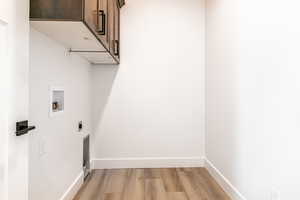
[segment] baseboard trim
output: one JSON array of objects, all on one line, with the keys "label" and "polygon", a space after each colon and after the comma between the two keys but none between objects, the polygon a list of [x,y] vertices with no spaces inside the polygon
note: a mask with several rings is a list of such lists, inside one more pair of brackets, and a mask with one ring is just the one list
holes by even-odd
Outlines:
[{"label": "baseboard trim", "polygon": [[61,200],[72,200],[75,196],[81,187],[84,181],[84,175],[83,170],[77,177],[60,199]]},{"label": "baseboard trim", "polygon": [[164,168],[185,167],[204,167],[204,158],[198,157],[152,157],[150,158],[110,158],[92,159],[92,165],[91,165],[93,169],[110,169],[131,168]]},{"label": "baseboard trim", "polygon": [[229,180],[215,167],[209,160],[205,158],[204,161],[204,165],[205,167],[218,183],[223,189],[231,198],[233,200],[247,200],[237,189],[237,188],[233,186]]}]

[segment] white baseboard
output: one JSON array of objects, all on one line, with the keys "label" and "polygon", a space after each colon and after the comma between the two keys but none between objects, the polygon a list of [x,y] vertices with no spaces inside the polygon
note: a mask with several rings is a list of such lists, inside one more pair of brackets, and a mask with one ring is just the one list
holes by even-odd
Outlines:
[{"label": "white baseboard", "polygon": [[84,181],[84,175],[83,171],[82,171],[70,186],[60,199],[61,200],[72,200],[75,196],[79,190],[82,185]]},{"label": "white baseboard", "polygon": [[246,198],[238,191],[236,187],[234,187],[226,177],[207,159],[203,159],[206,161],[204,163],[205,167],[218,183],[223,189],[231,198],[233,200],[246,200]]},{"label": "white baseboard", "polygon": [[110,169],[131,168],[164,168],[185,167],[204,167],[204,158],[200,157],[165,157],[167,158],[161,157],[153,157],[149,158],[110,158],[92,159],[92,169]]}]

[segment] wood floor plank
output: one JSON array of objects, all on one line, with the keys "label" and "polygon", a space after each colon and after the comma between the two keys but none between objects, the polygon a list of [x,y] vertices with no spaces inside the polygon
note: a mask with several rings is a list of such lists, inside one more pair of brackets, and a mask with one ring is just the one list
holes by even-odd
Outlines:
[{"label": "wood floor plank", "polygon": [[94,170],[88,180],[84,184],[73,200],[231,200],[228,196],[213,178],[205,168],[179,168],[177,169],[124,169]]},{"label": "wood floor plank", "polygon": [[176,170],[177,169],[171,168],[167,168],[169,169],[161,169],[161,175],[165,188],[166,192],[183,192],[184,190],[179,178],[179,176]]},{"label": "wood floor plank", "polygon": [[193,176],[193,172],[191,171],[187,171],[180,169],[179,168],[178,172],[180,179],[183,185],[185,191],[189,199],[190,200],[209,200],[209,197],[206,191],[199,185],[199,181]]},{"label": "wood floor plank", "polygon": [[210,198],[213,199],[219,199],[226,200],[230,200],[229,196],[225,193],[225,192],[213,178],[205,168],[197,168],[196,170],[195,168],[197,175],[195,176],[199,175],[198,179],[201,180],[203,180],[202,185],[203,188],[210,194]]},{"label": "wood floor plank", "polygon": [[161,169],[153,169],[149,168],[151,169],[144,169],[144,178],[146,179],[150,179],[161,178]]},{"label": "wood floor plank", "polygon": [[105,196],[104,200],[122,200],[122,194],[120,193],[108,193],[110,194],[105,194]]},{"label": "wood floor plank", "polygon": [[122,192],[125,185],[126,179],[126,171],[112,170],[108,170],[107,175],[109,176],[105,190],[105,193],[120,193]]},{"label": "wood floor plank", "polygon": [[188,198],[185,192],[169,192],[167,193],[168,199],[169,200],[188,200]]},{"label": "wood floor plank", "polygon": [[166,191],[165,191],[163,183],[161,179],[157,178],[155,179],[146,179],[145,186],[145,200],[166,200],[168,199]]},{"label": "wood floor plank", "polygon": [[143,178],[144,174],[144,170],[140,169],[130,169],[127,171],[126,180],[124,184],[126,186],[123,188],[122,195],[122,200],[144,200],[145,196],[145,181]]},{"label": "wood floor plank", "polygon": [[83,190],[76,195],[75,200],[104,200],[105,189],[107,184],[108,179],[109,181],[109,176],[107,175],[106,170],[98,170],[94,172],[93,172],[92,176],[89,182],[86,183],[84,190]]}]

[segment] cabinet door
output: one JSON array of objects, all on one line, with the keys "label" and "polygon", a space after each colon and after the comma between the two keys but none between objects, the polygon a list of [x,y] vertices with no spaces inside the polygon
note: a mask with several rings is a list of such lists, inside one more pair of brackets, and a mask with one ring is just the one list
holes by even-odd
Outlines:
[{"label": "cabinet door", "polygon": [[83,18],[82,14],[83,3],[82,5],[82,0],[62,0],[58,1],[50,0],[30,0],[30,17],[31,19],[44,20],[56,20],[77,21],[81,21]]},{"label": "cabinet door", "polygon": [[85,0],[85,22],[100,40],[107,49],[109,48],[108,27],[108,21],[107,17],[108,11],[108,0]]},{"label": "cabinet door", "polygon": [[115,2],[114,13],[114,56],[118,59],[120,59],[120,9],[118,4],[116,0]]},{"label": "cabinet door", "polygon": [[115,4],[116,0],[108,0],[108,26],[109,42],[109,49],[111,54],[114,55],[114,20]]},{"label": "cabinet door", "polygon": [[108,48],[109,39],[108,34],[108,0],[98,0],[99,7],[98,9],[99,13],[97,19],[96,18],[97,30],[98,34],[100,38],[103,42],[105,42],[106,47]]}]

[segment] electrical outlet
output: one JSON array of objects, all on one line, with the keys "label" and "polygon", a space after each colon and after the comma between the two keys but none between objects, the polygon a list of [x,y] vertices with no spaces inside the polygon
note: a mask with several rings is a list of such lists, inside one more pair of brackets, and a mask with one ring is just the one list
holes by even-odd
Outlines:
[{"label": "electrical outlet", "polygon": [[271,200],[280,200],[280,192],[277,190],[273,190],[271,193]]}]

